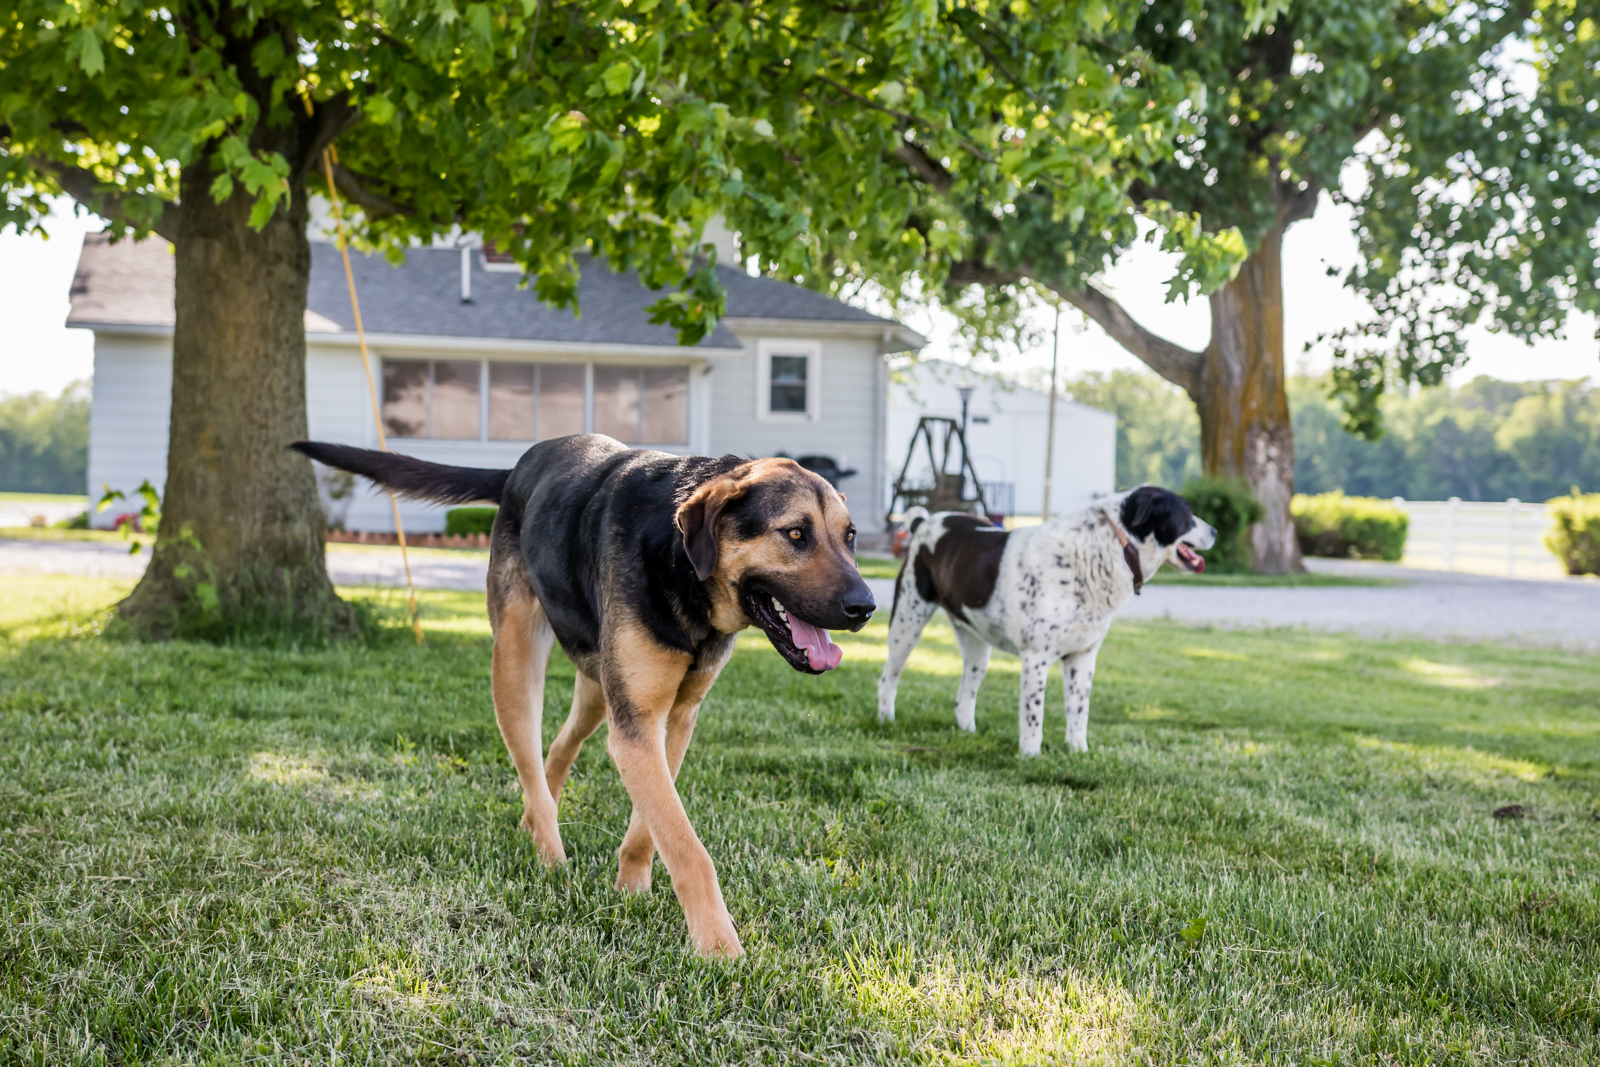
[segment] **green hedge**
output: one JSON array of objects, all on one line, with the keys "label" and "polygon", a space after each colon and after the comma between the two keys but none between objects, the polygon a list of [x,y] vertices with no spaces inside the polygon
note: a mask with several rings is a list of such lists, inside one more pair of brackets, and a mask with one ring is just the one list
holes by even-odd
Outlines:
[{"label": "green hedge", "polygon": [[1600,493],[1582,494],[1574,485],[1571,495],[1547,500],[1547,507],[1555,523],[1545,538],[1546,547],[1561,560],[1570,575],[1600,574]]},{"label": "green hedge", "polygon": [[1373,559],[1395,562],[1402,558],[1409,525],[1408,514],[1391,502],[1377,498],[1345,496],[1341,490],[1315,495],[1298,494],[1291,499],[1291,511],[1301,552],[1308,556]]},{"label": "green hedge", "polygon": [[1238,480],[1204,476],[1186,484],[1181,494],[1190,504],[1196,515],[1217,529],[1216,542],[1213,548],[1200,554],[1206,560],[1208,573],[1248,573],[1253,570],[1253,552],[1247,538],[1248,528],[1263,517],[1264,509],[1245,484]]},{"label": "green hedge", "polygon": [[490,533],[498,508],[483,506],[454,507],[446,513],[445,535],[463,536]]}]

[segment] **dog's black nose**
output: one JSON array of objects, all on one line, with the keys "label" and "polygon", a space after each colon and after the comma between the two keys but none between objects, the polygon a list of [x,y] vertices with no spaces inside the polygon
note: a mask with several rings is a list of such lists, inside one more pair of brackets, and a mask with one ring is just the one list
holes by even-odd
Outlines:
[{"label": "dog's black nose", "polygon": [[862,622],[869,618],[875,610],[876,606],[875,600],[868,589],[864,585],[846,592],[841,602],[841,606],[844,613],[852,622]]}]

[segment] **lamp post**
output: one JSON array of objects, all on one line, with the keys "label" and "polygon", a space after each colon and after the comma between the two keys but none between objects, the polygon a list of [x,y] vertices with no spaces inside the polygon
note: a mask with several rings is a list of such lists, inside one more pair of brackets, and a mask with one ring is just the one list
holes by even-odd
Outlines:
[{"label": "lamp post", "polygon": [[967,431],[969,403],[975,387],[964,377],[957,386],[961,402],[961,430],[964,439]]}]

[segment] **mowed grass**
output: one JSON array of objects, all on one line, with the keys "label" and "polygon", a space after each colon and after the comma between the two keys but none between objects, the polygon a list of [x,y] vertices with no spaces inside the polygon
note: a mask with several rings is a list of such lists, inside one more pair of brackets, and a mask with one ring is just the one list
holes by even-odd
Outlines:
[{"label": "mowed grass", "polygon": [[[1100,658],[1088,755],[1063,753],[1059,679],[1053,678],[1045,755],[1021,762],[1015,754],[1016,660],[997,656],[980,701],[976,736],[955,732],[951,707],[960,664],[950,630],[937,620],[911,661],[893,726],[876,724],[874,690],[885,626],[843,636],[845,667],[820,679],[794,674],[758,636],[747,636],[707,703],[679,785],[714,860],[749,957],[732,965],[694,960],[663,868],[649,897],[625,900],[610,888],[629,805],[598,735],[583,752],[561,806],[570,866],[545,871],[517,823],[522,804],[492,717],[481,595],[425,593],[426,646],[400,628],[369,646],[304,652],[119,644],[94,638],[85,614],[127,587],[65,579],[0,579],[0,1063],[954,1063],[1596,1063],[1600,989],[1600,663],[1565,653],[1138,624],[1116,627]],[[549,739],[570,700],[572,670],[557,653],[544,726]],[[357,591],[399,623],[397,594]]]}]

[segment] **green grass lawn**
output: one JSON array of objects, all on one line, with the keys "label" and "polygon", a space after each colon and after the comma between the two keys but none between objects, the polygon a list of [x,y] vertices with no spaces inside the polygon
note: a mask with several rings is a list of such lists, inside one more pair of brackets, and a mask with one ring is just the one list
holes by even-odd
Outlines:
[{"label": "green grass lawn", "polygon": [[[0,1064],[889,1062],[1426,1064],[1595,1063],[1600,1057],[1600,661],[1566,653],[1144,624],[1116,627],[1101,655],[1087,755],[1062,752],[1059,679],[1053,679],[1044,756],[1016,758],[1016,660],[997,656],[979,705],[977,735],[956,732],[951,708],[960,663],[950,630],[937,620],[911,661],[894,726],[877,726],[872,710],[885,626],[842,637],[846,666],[820,679],[791,672],[760,637],[747,637],[707,703],[680,784],[750,955],[734,965],[694,960],[664,870],[646,899],[622,899],[610,889],[629,806],[599,736],[584,750],[561,806],[570,866],[546,872],[517,823],[522,805],[491,714],[482,595],[423,592],[429,641],[419,649],[399,625],[367,646],[303,652],[111,643],[94,637],[93,611],[128,588],[108,581],[0,578]],[[570,697],[571,669],[557,654],[544,727],[553,735]],[[376,600],[377,613],[401,622],[399,593],[347,591]]]}]

